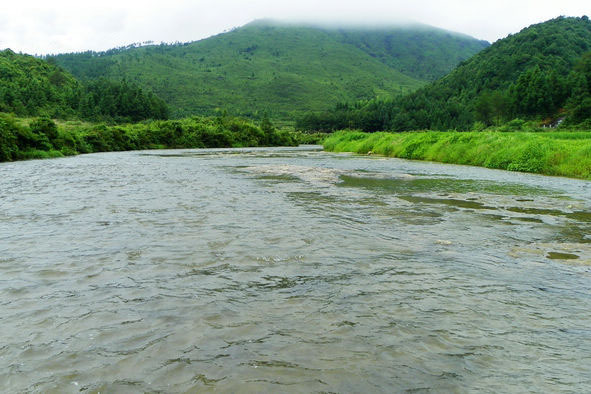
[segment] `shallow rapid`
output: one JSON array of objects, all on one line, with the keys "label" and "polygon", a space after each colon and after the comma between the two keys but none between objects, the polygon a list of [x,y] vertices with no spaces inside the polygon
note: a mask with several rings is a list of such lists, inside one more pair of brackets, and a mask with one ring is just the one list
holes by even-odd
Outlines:
[{"label": "shallow rapid", "polygon": [[318,147],[155,151],[93,154],[61,159],[0,164],[0,392],[184,392],[591,392],[591,182],[441,164],[320,152]]}]

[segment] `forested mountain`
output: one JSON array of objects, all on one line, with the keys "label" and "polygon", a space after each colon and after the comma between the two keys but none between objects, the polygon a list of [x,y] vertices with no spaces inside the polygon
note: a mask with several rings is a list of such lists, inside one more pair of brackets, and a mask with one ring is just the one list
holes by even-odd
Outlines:
[{"label": "forested mountain", "polygon": [[339,29],[331,31],[341,42],[353,45],[392,68],[417,79],[427,81],[433,81],[449,73],[462,61],[467,59],[490,45],[487,41],[479,41],[469,36],[423,25],[415,24],[395,29],[382,27],[360,29]]},{"label": "forested mountain", "polygon": [[243,27],[203,40],[186,44],[127,47],[99,53],[91,52],[59,55],[51,58],[82,80],[104,77],[110,79],[126,79],[154,92],[170,105],[173,116],[214,113],[224,108],[235,114],[253,116],[265,112],[276,118],[285,118],[311,111],[327,109],[342,101],[353,101],[377,97],[386,98],[414,91],[428,81],[447,73],[460,61],[485,48],[488,43],[465,36],[425,26],[362,28],[317,27],[309,25],[283,24],[267,21],[256,21]]},{"label": "forested mountain", "polygon": [[482,122],[480,127],[500,123],[516,118],[544,120],[548,122],[566,116],[567,122],[579,123],[591,118],[591,54],[591,23],[587,17],[575,18],[560,17],[544,23],[533,25],[516,34],[500,40],[461,64],[451,73],[411,94],[392,100],[373,100],[352,105],[340,104],[330,111],[306,115],[298,122],[301,128],[327,131],[350,127],[368,131],[433,129],[438,130],[456,129],[465,130],[473,127],[475,122]]},{"label": "forested mountain", "polygon": [[74,114],[81,91],[81,87],[74,77],[60,68],[39,59],[29,56],[16,54],[10,50],[0,51],[0,112],[12,112],[21,115],[36,115],[43,113],[47,115],[60,117]]},{"label": "forested mountain", "polygon": [[55,64],[27,55],[17,54],[9,50],[0,51],[0,112],[10,112],[20,116],[45,116],[55,118],[67,118],[74,117],[97,120],[127,120],[136,121],[144,119],[163,119],[167,117],[168,110],[165,103],[152,94],[124,81],[108,81],[103,79],[85,83],[81,83],[65,70]]}]

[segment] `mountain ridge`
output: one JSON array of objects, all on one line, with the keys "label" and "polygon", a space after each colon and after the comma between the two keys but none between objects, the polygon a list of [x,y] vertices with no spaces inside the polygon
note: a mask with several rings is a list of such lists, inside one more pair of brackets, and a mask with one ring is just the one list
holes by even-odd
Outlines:
[{"label": "mountain ridge", "polygon": [[[264,112],[276,117],[289,118],[307,111],[326,109],[339,102],[394,96],[411,92],[422,86],[427,81],[450,70],[455,63],[486,47],[488,43],[435,28],[423,27],[413,30],[385,30],[381,27],[359,33],[353,30],[332,29],[304,27],[265,20],[257,20],[244,26],[198,41],[171,45],[165,44],[116,49],[107,51],[64,54],[50,57],[81,80],[103,77],[113,79],[126,79],[154,92],[168,103],[176,117],[194,114],[214,114],[226,108],[238,115],[258,117]],[[398,51],[388,50],[388,42],[402,49]],[[413,43],[404,49],[403,42]],[[422,72],[416,64],[424,64]]]}]

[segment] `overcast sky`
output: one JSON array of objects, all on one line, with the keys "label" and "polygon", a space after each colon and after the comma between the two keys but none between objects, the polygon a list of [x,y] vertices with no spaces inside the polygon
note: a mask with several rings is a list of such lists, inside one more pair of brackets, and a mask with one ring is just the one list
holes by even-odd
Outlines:
[{"label": "overcast sky", "polygon": [[57,53],[88,50],[103,50],[138,42],[185,42],[201,39],[247,23],[255,19],[270,18],[285,20],[344,22],[385,23],[406,20],[419,22],[463,33],[492,42],[531,24],[544,21],[560,15],[573,16],[591,15],[591,2],[587,0],[498,0],[494,1],[464,0],[355,0],[178,0],[156,1],[96,0],[89,2],[82,0],[0,0],[0,48],[10,48],[17,52],[33,54]]}]

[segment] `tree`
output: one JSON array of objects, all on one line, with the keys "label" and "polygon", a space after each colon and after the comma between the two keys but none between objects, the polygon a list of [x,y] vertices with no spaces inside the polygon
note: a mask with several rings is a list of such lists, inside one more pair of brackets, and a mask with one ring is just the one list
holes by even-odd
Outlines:
[{"label": "tree", "polygon": [[482,93],[476,101],[475,108],[478,120],[479,120],[487,124],[500,124],[508,115],[509,102],[506,94],[498,90],[493,91],[486,91]]}]

